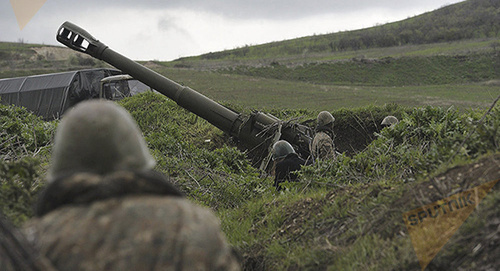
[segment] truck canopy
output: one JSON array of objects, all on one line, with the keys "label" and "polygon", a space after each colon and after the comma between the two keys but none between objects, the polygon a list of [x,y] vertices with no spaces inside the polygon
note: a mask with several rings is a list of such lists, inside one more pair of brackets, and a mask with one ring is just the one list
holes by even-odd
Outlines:
[{"label": "truck canopy", "polygon": [[23,77],[4,79],[0,79],[0,103],[8,105],[22,106],[47,120],[57,119],[69,108],[81,101],[100,97],[100,81],[104,78],[109,76],[123,74],[118,70],[101,68],[66,72]]}]

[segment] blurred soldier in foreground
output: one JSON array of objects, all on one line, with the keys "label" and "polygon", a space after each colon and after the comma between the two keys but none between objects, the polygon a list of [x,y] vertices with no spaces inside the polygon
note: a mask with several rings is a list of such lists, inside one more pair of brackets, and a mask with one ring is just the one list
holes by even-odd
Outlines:
[{"label": "blurred soldier in foreground", "polygon": [[314,160],[317,159],[323,160],[336,158],[335,146],[334,141],[334,135],[333,128],[335,119],[328,111],[323,111],[318,114],[317,119],[317,125],[315,129],[316,133],[311,144],[311,154]]},{"label": "blurred soldier in foreground", "polygon": [[21,270],[26,271],[55,271],[55,270],[51,263],[32,246],[32,244],[28,243],[26,239],[17,228],[16,228],[0,212],[0,270],[5,271],[17,271]]},{"label": "blurred soldier in foreground", "polygon": [[301,166],[305,164],[305,160],[304,160],[298,156],[293,148],[287,141],[283,140],[278,140],[273,146],[273,151],[272,155],[275,166],[275,178],[274,185],[279,192],[282,188],[280,184],[287,181],[292,182],[298,181],[298,177],[293,171],[301,170]]},{"label": "blurred soldier in foreground", "polygon": [[395,125],[396,124],[399,122],[397,118],[393,116],[386,116],[381,123],[382,128],[383,128]]},{"label": "blurred soldier in foreground", "polygon": [[58,128],[46,188],[41,194],[35,212],[37,217],[28,222],[24,228],[27,239],[40,249],[58,270],[239,270],[239,264],[220,229],[219,221],[210,210],[191,203],[161,174],[152,170],[155,163],[136,124],[126,110],[111,102],[95,100],[81,103],[65,115]]}]

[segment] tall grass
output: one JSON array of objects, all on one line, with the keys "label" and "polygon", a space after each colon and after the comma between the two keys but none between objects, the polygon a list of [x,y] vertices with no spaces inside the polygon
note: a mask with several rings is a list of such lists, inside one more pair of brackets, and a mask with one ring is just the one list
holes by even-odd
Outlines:
[{"label": "tall grass", "polygon": [[[377,270],[414,268],[417,263],[408,240],[401,235],[404,226],[400,214],[402,206],[398,201],[407,188],[452,162],[469,161],[485,154],[500,151],[500,107],[496,107],[479,123],[483,110],[460,111],[452,108],[446,109],[436,107],[406,108],[394,105],[353,110],[343,109],[332,113],[337,116],[336,125],[343,127],[364,125],[367,132],[372,118],[377,119],[389,112],[400,117],[400,123],[370,135],[374,138],[366,147],[351,154],[343,153],[335,160],[321,162],[305,167],[299,173],[302,182],[286,184],[285,192],[275,192],[271,176],[252,167],[244,151],[237,149],[231,139],[205,121],[179,107],[172,101],[158,94],[146,93],[120,101],[137,121],[157,162],[156,169],[166,174],[191,200],[211,208],[217,212],[229,241],[243,257],[245,267],[250,270],[335,269],[356,270],[360,268]],[[48,148],[57,122],[45,122],[20,109],[5,106],[0,108],[2,128],[3,159],[0,169],[1,184],[0,203],[3,212],[19,226],[31,216],[30,209],[43,181],[48,162]],[[273,113],[279,117],[304,115],[314,116],[318,111],[276,109]],[[470,226],[475,229],[479,222]]]},{"label": "tall grass", "polygon": [[46,122],[24,109],[11,106],[0,105],[0,209],[2,213],[16,225],[19,225],[32,216],[32,206],[35,202],[37,193],[44,184],[43,175],[46,169],[49,158],[49,153],[56,124],[55,122]]}]

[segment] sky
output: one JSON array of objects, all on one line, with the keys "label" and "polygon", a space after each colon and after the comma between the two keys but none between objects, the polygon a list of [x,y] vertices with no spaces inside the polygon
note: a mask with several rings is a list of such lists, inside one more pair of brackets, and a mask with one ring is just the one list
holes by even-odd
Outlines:
[{"label": "sky", "polygon": [[22,42],[52,45],[60,45],[55,38],[56,32],[62,23],[69,21],[81,27],[115,51],[135,60],[153,60],[168,61],[183,57],[192,56],[250,45],[255,45],[313,35],[360,29],[397,21],[425,13],[463,0],[270,0],[144,0],[140,1],[124,0],[93,0],[81,1],[59,0],[48,0],[21,31],[11,3],[18,0],[0,0],[0,41]]}]

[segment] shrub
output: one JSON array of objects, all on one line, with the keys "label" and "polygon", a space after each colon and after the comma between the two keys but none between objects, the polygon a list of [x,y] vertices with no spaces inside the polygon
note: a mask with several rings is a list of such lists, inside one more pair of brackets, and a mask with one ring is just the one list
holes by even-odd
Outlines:
[{"label": "shrub", "polygon": [[48,161],[48,154],[54,132],[56,127],[55,122],[46,122],[22,108],[11,106],[0,105],[0,150],[0,209],[15,225],[19,225],[32,215],[31,208],[34,202],[37,193],[44,184],[40,177],[44,174],[46,165]]},{"label": "shrub", "polygon": [[183,109],[174,102],[163,96],[152,93],[147,93],[128,99],[123,100],[121,104],[129,110],[138,123],[157,162],[156,169],[170,176],[172,182],[176,184],[187,196],[202,204],[209,206],[214,209],[237,207],[252,197],[259,197],[264,191],[265,178],[261,178],[257,169],[252,167],[244,152],[239,151],[233,144],[231,140],[218,129],[206,121]]},{"label": "shrub", "polygon": [[385,129],[376,134],[377,138],[363,151],[352,156],[340,155],[336,161],[325,161],[309,167],[305,167],[302,173],[304,178],[318,184],[329,185],[386,180],[401,181],[411,181],[427,175],[442,165],[457,159],[471,159],[476,158],[483,154],[499,150],[500,135],[498,129],[500,122],[500,111],[498,106],[488,114],[483,122],[478,122],[484,112],[474,111],[460,114],[458,110],[430,107],[416,108],[409,113],[404,113],[399,124]]}]

